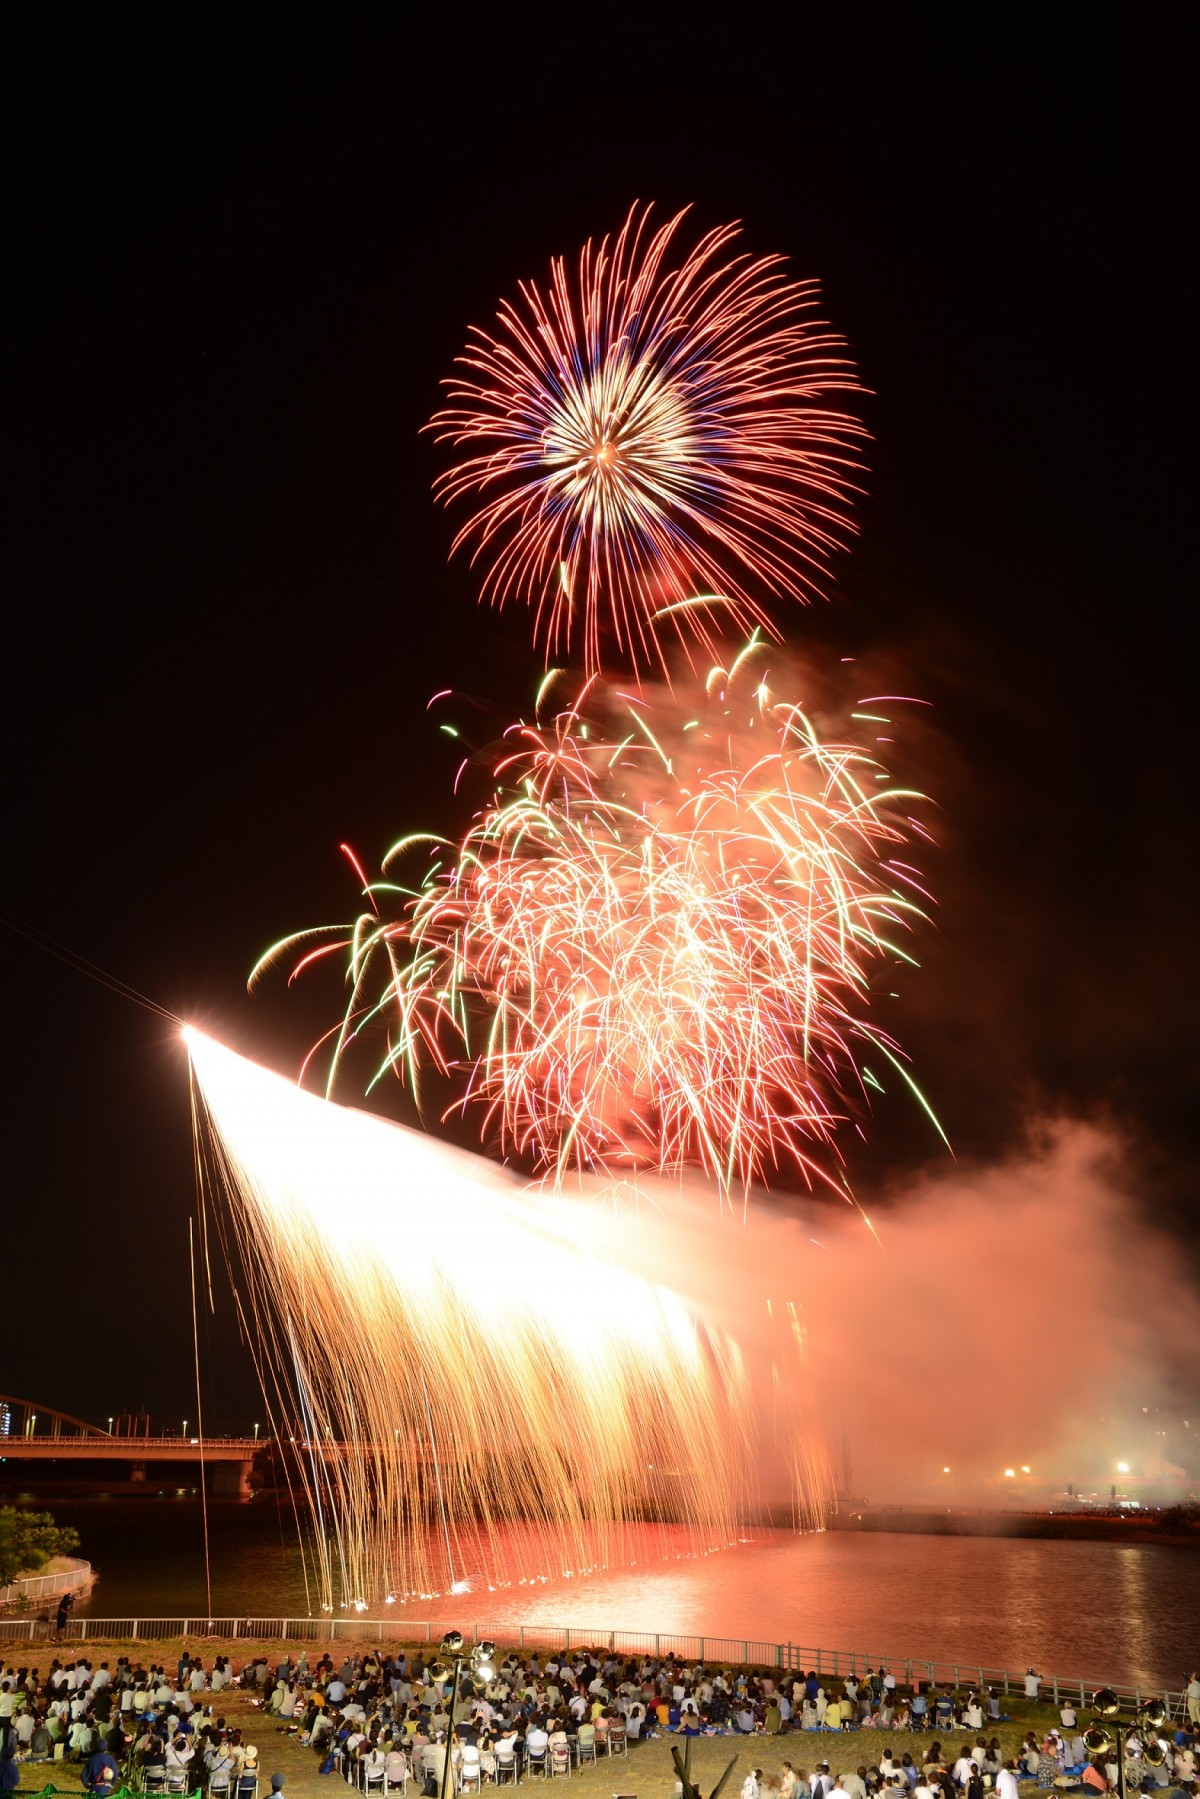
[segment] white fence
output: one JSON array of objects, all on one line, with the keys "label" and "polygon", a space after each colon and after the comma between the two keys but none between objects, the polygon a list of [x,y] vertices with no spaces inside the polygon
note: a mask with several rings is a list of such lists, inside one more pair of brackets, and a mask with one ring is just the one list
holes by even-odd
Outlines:
[{"label": "white fence", "polygon": [[[473,1640],[489,1639],[507,1647],[556,1651],[596,1648],[627,1655],[675,1655],[708,1665],[746,1665],[796,1672],[815,1671],[820,1677],[838,1680],[884,1666],[891,1670],[903,1687],[936,1685],[940,1688],[994,1687],[1004,1693],[1024,1693],[1024,1672],[915,1656],[823,1648],[675,1632],[652,1633],[603,1629],[594,1625],[514,1625],[477,1622],[472,1625]],[[346,1618],[229,1617],[119,1618],[72,1618],[58,1641],[144,1643],[210,1638],[226,1643],[293,1645],[380,1641],[409,1645],[438,1644],[447,1624],[411,1620],[402,1616],[370,1620],[357,1614]],[[1125,1704],[1138,1705],[1148,1696],[1163,1698],[1173,1717],[1186,1709],[1182,1692],[1125,1687],[1103,1675],[1086,1678],[1046,1675],[1041,1677],[1041,1698],[1058,1706],[1068,1701],[1086,1709],[1098,1688],[1111,1687]],[[0,1617],[0,1640],[33,1642],[56,1636],[51,1625],[42,1620]]]},{"label": "white fence", "polygon": [[[59,1597],[65,1592],[82,1590],[90,1584],[93,1578],[93,1570],[90,1563],[76,1558],[65,1558],[71,1565],[57,1572],[23,1577],[0,1589],[0,1606],[32,1604]],[[0,1636],[4,1630],[4,1621],[0,1619]]]}]

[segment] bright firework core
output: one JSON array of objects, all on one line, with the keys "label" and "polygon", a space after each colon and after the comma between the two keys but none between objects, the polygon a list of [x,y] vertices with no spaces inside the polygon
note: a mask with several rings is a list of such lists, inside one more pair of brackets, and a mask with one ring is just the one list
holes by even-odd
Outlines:
[{"label": "bright firework core", "polygon": [[[192,1030],[187,1043],[202,1103],[197,1114],[199,1162],[218,1217],[233,1219],[249,1329],[280,1437],[293,1439],[312,1518],[313,1568],[323,1604],[437,1592],[459,1577],[476,1533],[520,1525],[519,1561],[508,1577],[554,1574],[639,1559],[639,1526],[648,1519],[677,1519],[697,1552],[728,1544],[761,1494],[760,1477],[784,1477],[799,1523],[819,1522],[829,1495],[828,1470],[811,1445],[800,1329],[785,1303],[777,1335],[766,1332],[766,1301],[752,1301],[741,1328],[757,1335],[754,1367],[724,1317],[641,1270],[677,1260],[668,1244],[655,1251],[653,1218],[637,1232],[601,1198],[575,1197],[567,1208],[528,1191],[494,1164],[364,1113],[323,1102]],[[769,1420],[756,1427],[755,1390],[772,1394]]]}]

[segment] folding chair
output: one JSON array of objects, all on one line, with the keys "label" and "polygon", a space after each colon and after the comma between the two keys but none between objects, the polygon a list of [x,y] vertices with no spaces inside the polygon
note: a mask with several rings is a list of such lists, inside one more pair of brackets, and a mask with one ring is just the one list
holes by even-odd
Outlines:
[{"label": "folding chair", "polygon": [[569,1778],[571,1773],[571,1758],[570,1747],[568,1743],[552,1743],[550,1747],[550,1772],[552,1777]]},{"label": "folding chair", "polygon": [[536,1751],[526,1750],[525,1766],[524,1775],[530,1778],[536,1776],[544,1779],[549,1778],[550,1772],[548,1749],[544,1748]]},{"label": "folding chair", "polygon": [[482,1784],[481,1760],[478,1748],[472,1744],[464,1744],[461,1750],[457,1776],[458,1792],[479,1792]]},{"label": "folding chair", "polygon": [[515,1751],[511,1749],[506,1751],[497,1749],[495,1753],[495,1781],[498,1786],[508,1781],[515,1785],[517,1781],[517,1772]]},{"label": "folding chair", "polygon": [[613,1724],[607,1734],[607,1749],[610,1757],[623,1757],[628,1755],[628,1742],[626,1730],[623,1725]]}]

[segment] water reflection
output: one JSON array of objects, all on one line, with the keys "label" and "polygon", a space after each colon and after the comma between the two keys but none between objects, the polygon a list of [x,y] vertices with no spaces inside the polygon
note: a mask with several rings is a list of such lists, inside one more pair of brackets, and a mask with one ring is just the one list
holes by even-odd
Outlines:
[{"label": "water reflection", "polygon": [[[872,1660],[921,1654],[971,1667],[1038,1668],[1087,1680],[1177,1686],[1195,1659],[1195,1621],[1200,1615],[1200,1554],[1162,1546],[830,1532],[806,1538],[767,1532],[741,1547],[695,1560],[677,1560],[679,1534],[657,1532],[656,1548],[671,1559],[586,1577],[520,1584],[490,1592],[478,1581],[466,1595],[387,1609],[401,1632],[406,1619],[504,1624],[535,1623],[753,1638],[862,1653]],[[200,1508],[193,1501],[55,1505],[62,1522],[74,1523],[102,1576],[88,1607],[95,1616],[191,1614],[206,1606]],[[209,1506],[214,1610],[224,1614],[307,1614],[310,1604],[287,1507]]]}]

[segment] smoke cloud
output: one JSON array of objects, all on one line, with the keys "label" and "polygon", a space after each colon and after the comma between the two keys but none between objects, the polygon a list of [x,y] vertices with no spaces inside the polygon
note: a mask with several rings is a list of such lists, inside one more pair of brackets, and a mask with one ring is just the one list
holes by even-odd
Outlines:
[{"label": "smoke cloud", "polygon": [[765,1195],[752,1198],[744,1219],[722,1214],[712,1188],[638,1182],[637,1209],[624,1225],[600,1224],[608,1254],[621,1238],[640,1271],[672,1287],[744,1346],[756,1398],[764,1498],[779,1502],[772,1423],[779,1411],[779,1386],[799,1379],[780,1334],[803,1336],[810,1392],[788,1414],[808,1416],[825,1439],[837,1484],[874,1502],[1034,1506],[1049,1502],[1069,1485],[1106,1497],[1112,1484],[1134,1496],[1159,1499],[1187,1489],[1155,1464],[1174,1461],[1194,1474],[1196,1417],[1181,1409],[1194,1383],[1200,1339],[1200,1303],[1176,1244],[1149,1219],[1131,1183],[1132,1158],[1124,1139],[1108,1125],[1057,1118],[1032,1125],[1022,1146],[992,1165],[928,1172],[878,1196],[878,1209],[811,1203],[782,1215]]}]

